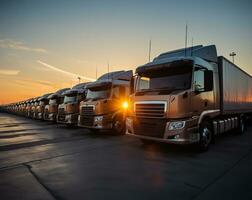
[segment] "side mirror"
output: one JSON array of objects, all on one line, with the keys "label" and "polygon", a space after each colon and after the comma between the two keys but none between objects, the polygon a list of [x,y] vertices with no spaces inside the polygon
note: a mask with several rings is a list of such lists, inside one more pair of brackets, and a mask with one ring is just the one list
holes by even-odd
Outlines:
[{"label": "side mirror", "polygon": [[213,89],[213,71],[207,70],[205,71],[204,72],[204,91],[212,91]]},{"label": "side mirror", "polygon": [[133,94],[135,90],[135,88],[136,76],[132,76],[130,80],[130,94]]}]

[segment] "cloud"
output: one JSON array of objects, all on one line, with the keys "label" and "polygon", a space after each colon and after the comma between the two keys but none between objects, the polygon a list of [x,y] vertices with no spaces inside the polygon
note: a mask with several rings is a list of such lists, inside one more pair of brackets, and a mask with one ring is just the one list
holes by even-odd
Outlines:
[{"label": "cloud", "polygon": [[0,69],[0,75],[18,75],[20,71],[18,70],[12,70],[4,69]]},{"label": "cloud", "polygon": [[20,84],[27,85],[25,86],[29,85],[34,84],[47,86],[54,87],[54,83],[53,83],[49,81],[40,80],[24,79],[20,79],[18,80],[14,80],[14,82],[16,82]]},{"label": "cloud", "polygon": [[[57,88],[57,84],[55,83],[49,82],[51,81],[40,80],[24,79],[14,79],[16,80],[12,80],[12,84],[13,84],[24,87],[27,89],[28,88],[33,88],[31,89],[38,88],[39,88],[40,91],[41,89],[47,87],[45,88],[49,88],[52,89]],[[35,89],[34,91],[36,91]]]},{"label": "cloud", "polygon": [[38,63],[48,68],[57,72],[58,72],[62,73],[71,77],[74,77],[76,79],[77,77],[81,77],[79,78],[90,81],[95,81],[95,79],[89,77],[85,77],[77,74],[66,71],[56,67],[48,64],[39,60],[37,60]]},{"label": "cloud", "polygon": [[36,48],[30,47],[24,43],[19,41],[16,41],[12,39],[0,39],[0,48],[5,48],[19,50],[35,52],[42,53],[47,53],[47,50],[42,48]]}]

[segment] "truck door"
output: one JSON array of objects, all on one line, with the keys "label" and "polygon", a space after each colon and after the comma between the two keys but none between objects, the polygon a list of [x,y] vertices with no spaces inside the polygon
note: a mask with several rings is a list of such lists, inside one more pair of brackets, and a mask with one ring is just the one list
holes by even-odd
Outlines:
[{"label": "truck door", "polygon": [[214,103],[213,94],[213,89],[208,85],[214,84],[209,82],[213,82],[212,78],[209,78],[208,74],[210,74],[206,72],[210,72],[209,70],[204,67],[199,66],[195,66],[195,68],[193,80],[193,89],[191,101],[192,109],[193,116],[200,116],[200,114],[204,111],[213,109],[213,101]]}]

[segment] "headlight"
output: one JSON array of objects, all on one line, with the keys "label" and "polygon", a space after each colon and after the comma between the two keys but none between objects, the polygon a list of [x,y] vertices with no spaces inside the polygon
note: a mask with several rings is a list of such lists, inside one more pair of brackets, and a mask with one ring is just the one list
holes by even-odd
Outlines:
[{"label": "headlight", "polygon": [[124,102],[123,102],[122,106],[124,109],[128,109],[129,105],[127,101],[126,101]]},{"label": "headlight", "polygon": [[179,121],[175,122],[171,122],[169,126],[169,130],[174,130],[183,129],[185,126],[185,121]]},{"label": "headlight", "polygon": [[99,122],[103,120],[103,116],[95,116],[94,119],[95,122]]}]

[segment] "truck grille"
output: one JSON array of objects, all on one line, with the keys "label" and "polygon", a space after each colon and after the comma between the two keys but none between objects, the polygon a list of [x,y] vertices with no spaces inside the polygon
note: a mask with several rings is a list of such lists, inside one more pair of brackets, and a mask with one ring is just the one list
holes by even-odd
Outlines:
[{"label": "truck grille", "polygon": [[87,116],[80,115],[80,119],[79,124],[83,126],[88,126],[92,127],[94,122],[94,117],[90,116],[86,117]]},{"label": "truck grille", "polygon": [[49,113],[49,109],[47,107],[44,111],[45,114],[48,114]]},{"label": "truck grille", "polygon": [[155,119],[148,119],[142,118],[140,119],[135,119],[133,124],[134,128],[134,134],[139,135],[148,136],[152,137],[163,138],[165,130],[166,125],[166,121],[165,120]]},{"label": "truck grille", "polygon": [[61,115],[65,114],[64,113],[64,108],[59,108],[58,110],[58,114]]},{"label": "truck grille", "polygon": [[94,115],[94,106],[82,106],[81,109],[81,115],[87,116]]},{"label": "truck grille", "polygon": [[136,102],[135,105],[135,112],[137,117],[150,118],[163,118],[165,113],[166,106],[166,102],[149,102],[145,101],[147,102]]}]

